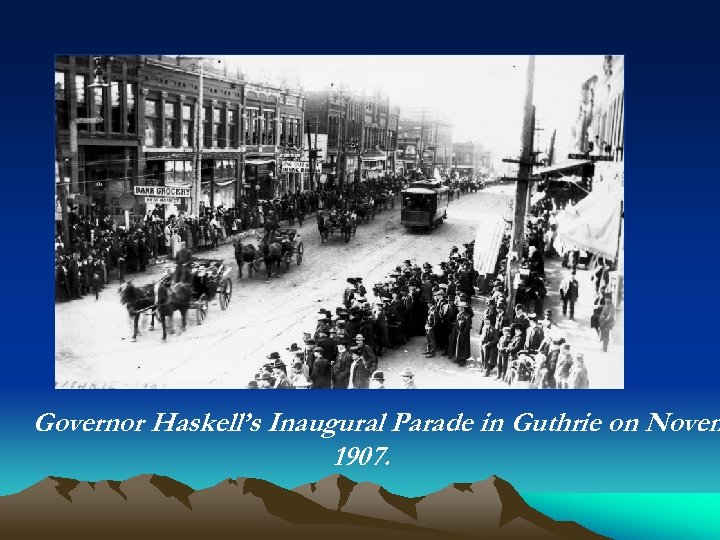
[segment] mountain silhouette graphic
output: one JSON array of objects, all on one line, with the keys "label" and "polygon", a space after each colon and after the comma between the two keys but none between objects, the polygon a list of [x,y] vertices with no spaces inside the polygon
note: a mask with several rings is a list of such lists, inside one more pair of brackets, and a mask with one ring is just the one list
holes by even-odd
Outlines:
[{"label": "mountain silhouette graphic", "polygon": [[49,477],[17,494],[0,497],[0,529],[6,538],[150,538],[187,539],[228,537],[354,540],[415,539],[557,539],[577,540],[606,538],[572,522],[556,521],[531,508],[508,482],[494,476],[480,482],[452,484],[441,490],[421,497],[409,498],[393,494],[378,485],[369,482],[357,483],[341,475],[335,475],[289,490],[262,480],[246,478],[229,479],[207,489],[195,490],[171,478],[157,475],[140,475],[124,481],[85,482],[67,478]]}]

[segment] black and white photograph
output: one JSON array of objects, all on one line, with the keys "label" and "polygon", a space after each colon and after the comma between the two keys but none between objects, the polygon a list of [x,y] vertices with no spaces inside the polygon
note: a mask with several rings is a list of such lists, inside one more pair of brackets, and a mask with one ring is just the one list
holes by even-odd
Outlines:
[{"label": "black and white photograph", "polygon": [[56,55],[55,60],[55,389],[624,389],[624,57],[620,55],[379,56],[101,55]]}]

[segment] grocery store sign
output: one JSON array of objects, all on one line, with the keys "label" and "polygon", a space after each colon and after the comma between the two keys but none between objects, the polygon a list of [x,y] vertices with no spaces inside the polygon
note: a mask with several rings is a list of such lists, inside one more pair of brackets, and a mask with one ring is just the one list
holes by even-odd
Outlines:
[{"label": "grocery store sign", "polygon": [[134,195],[138,196],[157,197],[189,198],[191,195],[191,188],[186,188],[162,186],[134,186]]}]

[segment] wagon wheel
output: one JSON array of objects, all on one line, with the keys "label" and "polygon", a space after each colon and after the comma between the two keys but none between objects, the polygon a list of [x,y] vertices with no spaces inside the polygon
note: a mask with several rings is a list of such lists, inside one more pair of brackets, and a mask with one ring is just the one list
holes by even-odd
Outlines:
[{"label": "wagon wheel", "polygon": [[303,257],[304,249],[304,245],[302,242],[298,245],[297,250],[297,265],[300,265],[302,261]]},{"label": "wagon wheel", "polygon": [[230,302],[232,294],[232,282],[228,277],[223,282],[220,291],[218,292],[219,298],[219,303],[222,310],[226,310]]}]

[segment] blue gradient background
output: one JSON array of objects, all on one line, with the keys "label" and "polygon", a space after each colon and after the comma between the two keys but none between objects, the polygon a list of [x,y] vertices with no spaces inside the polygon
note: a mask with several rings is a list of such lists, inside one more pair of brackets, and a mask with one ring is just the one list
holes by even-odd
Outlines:
[{"label": "blue gradient background", "polygon": [[[717,507],[720,473],[717,460],[720,434],[621,433],[527,434],[513,432],[442,434],[424,433],[344,434],[325,441],[318,434],[38,433],[34,428],[36,416],[49,410],[65,417],[153,417],[156,411],[176,411],[191,418],[211,411],[217,418],[240,411],[269,418],[274,411],[309,417],[362,417],[407,410],[419,417],[445,417],[460,412],[481,418],[487,411],[510,420],[523,410],[549,417],[559,413],[646,419],[650,411],[671,411],[682,417],[720,417],[714,347],[717,257],[710,235],[715,233],[718,189],[716,168],[708,162],[715,157],[718,124],[715,15],[686,1],[682,11],[656,6],[635,13],[631,5],[560,3],[508,7],[404,4],[400,7],[314,3],[309,6],[272,4],[255,13],[244,7],[218,9],[177,4],[131,6],[80,2],[46,9],[33,5],[33,14],[7,7],[4,29],[3,98],[4,200],[2,222],[3,343],[0,379],[0,495],[16,492],[51,474],[93,480],[153,473],[168,475],[200,489],[227,477],[254,475],[289,488],[339,471],[357,481],[372,480],[399,494],[418,495],[457,481],[474,481],[495,474],[511,482],[533,504],[557,518],[572,519],[616,538],[710,538],[718,528],[704,508]],[[51,79],[54,53],[158,53],[202,54],[277,53],[518,54],[625,54],[627,98],[626,273],[626,391],[536,392],[429,391],[248,393],[241,391],[54,391],[52,234],[53,230],[53,99]],[[339,446],[390,446],[388,467],[333,467]],[[701,520],[691,529],[687,520]]]}]

